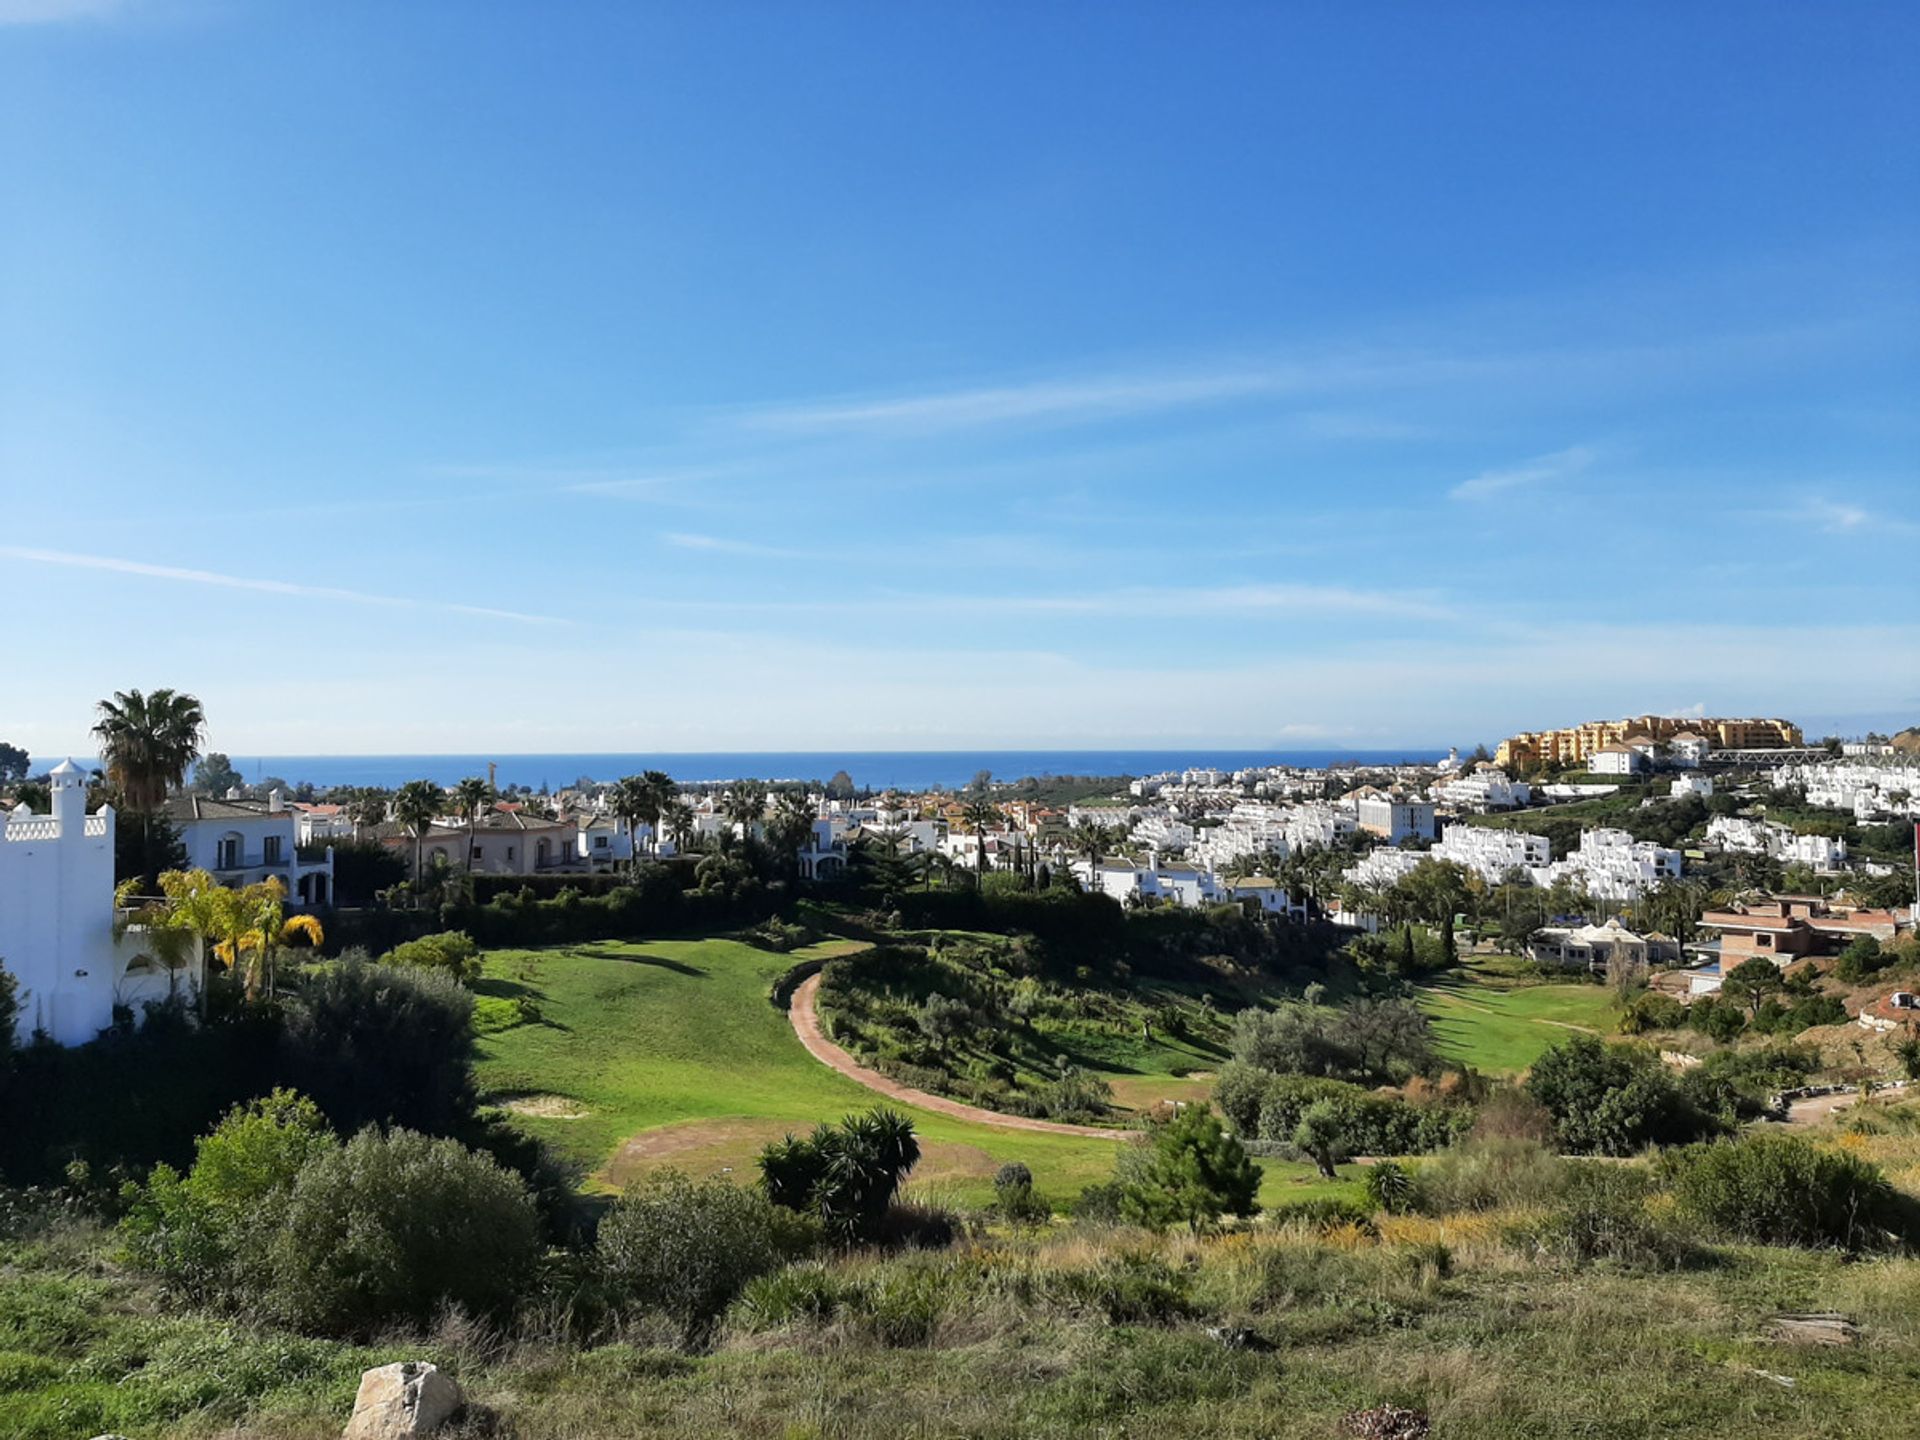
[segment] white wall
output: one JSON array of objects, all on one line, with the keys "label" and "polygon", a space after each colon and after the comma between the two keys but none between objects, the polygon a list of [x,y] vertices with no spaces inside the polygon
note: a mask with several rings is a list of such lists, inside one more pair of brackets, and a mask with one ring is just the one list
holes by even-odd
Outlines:
[{"label": "white wall", "polygon": [[[16,1022],[17,1037],[24,1042],[40,1029],[62,1045],[86,1044],[112,1023],[115,1002],[134,1009],[168,994],[169,977],[163,967],[128,975],[127,964],[142,954],[142,935],[135,931],[118,943],[114,936],[114,816],[110,806],[86,816],[83,784],[77,772],[67,777],[55,772],[52,816],[15,815],[0,828],[0,963],[19,980],[21,1009]],[[198,982],[198,969],[174,978],[181,986]]]}]

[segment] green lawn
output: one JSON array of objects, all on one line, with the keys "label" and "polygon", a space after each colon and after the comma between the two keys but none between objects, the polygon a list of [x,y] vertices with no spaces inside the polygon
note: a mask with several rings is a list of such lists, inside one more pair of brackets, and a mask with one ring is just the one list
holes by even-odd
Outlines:
[{"label": "green lawn", "polygon": [[1420,1004],[1432,1018],[1442,1055],[1490,1074],[1509,1074],[1526,1068],[1553,1044],[1577,1029],[1611,1034],[1618,1014],[1617,1002],[1607,988],[1589,984],[1545,984],[1503,989],[1464,975],[1421,989]]},{"label": "green lawn", "polygon": [[[538,1004],[542,1019],[480,1037],[477,1070],[483,1089],[515,1110],[517,1121],[583,1165],[594,1188],[616,1189],[661,1164],[698,1172],[747,1171],[766,1140],[875,1104],[876,1095],[815,1061],[793,1035],[788,1017],[767,1002],[768,985],[798,960],[856,949],[854,942],[832,942],[783,956],[724,938],[630,943],[604,942],[534,951],[491,951],[479,991],[497,997],[527,996]],[[992,1174],[1006,1160],[1027,1163],[1041,1192],[1061,1204],[1110,1171],[1117,1142],[998,1129],[913,1110],[926,1155],[913,1180],[922,1193],[972,1203],[990,1196]],[[1268,1160],[1261,1200],[1267,1204],[1348,1191],[1351,1181],[1327,1185],[1306,1166]]]}]

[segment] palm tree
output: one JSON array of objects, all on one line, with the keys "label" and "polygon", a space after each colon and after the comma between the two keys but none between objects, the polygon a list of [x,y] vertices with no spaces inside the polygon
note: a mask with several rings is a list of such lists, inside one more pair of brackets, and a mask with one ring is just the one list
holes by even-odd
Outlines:
[{"label": "palm tree", "polygon": [[1002,818],[999,807],[990,801],[982,798],[968,801],[962,809],[962,820],[976,837],[976,874],[983,879],[987,869],[985,842],[987,825],[999,823]]},{"label": "palm tree", "polygon": [[430,780],[421,779],[407,782],[394,795],[392,810],[394,819],[414,835],[415,843],[414,882],[417,888],[423,880],[423,840],[445,803],[445,795],[441,788]]},{"label": "palm tree", "polygon": [[677,799],[677,787],[671,776],[663,771],[649,769],[640,775],[643,803],[639,817],[648,823],[653,839],[653,848],[657,851],[662,816]]},{"label": "palm tree", "polygon": [[755,781],[740,781],[728,787],[722,798],[721,810],[729,821],[740,826],[743,839],[752,839],[752,826],[763,818],[766,810],[766,790]]},{"label": "palm tree", "polygon": [[693,806],[674,798],[662,811],[662,826],[672,839],[677,851],[684,852],[690,845],[696,829],[696,818]]},{"label": "palm tree", "polygon": [[456,809],[466,822],[467,838],[466,872],[472,874],[472,857],[477,819],[480,812],[493,798],[492,788],[480,777],[466,777],[453,788],[452,797]]},{"label": "palm tree", "polygon": [[768,838],[786,862],[798,868],[798,851],[805,845],[812,834],[817,815],[816,809],[803,791],[787,790],[779,795],[767,827]]},{"label": "palm tree", "polygon": [[357,841],[363,828],[372,828],[386,822],[389,812],[389,797],[386,791],[375,788],[366,788],[355,791],[348,803],[348,816],[354,826],[354,834]]},{"label": "palm tree", "polygon": [[1085,858],[1089,863],[1091,870],[1096,871],[1110,846],[1112,837],[1108,827],[1084,817],[1072,827],[1069,838],[1073,852]]},{"label": "palm tree", "polygon": [[617,781],[611,789],[609,803],[613,813],[624,825],[629,846],[629,869],[633,868],[636,858],[634,835],[636,822],[646,818],[655,803],[648,789],[645,777],[641,775],[630,775]]},{"label": "palm tree", "polygon": [[194,696],[162,687],[145,696],[139,689],[116,693],[112,699],[98,702],[99,718],[92,732],[99,740],[109,777],[118,789],[126,806],[145,815],[159,809],[170,789],[182,785],[205,737],[206,719],[201,703]]}]

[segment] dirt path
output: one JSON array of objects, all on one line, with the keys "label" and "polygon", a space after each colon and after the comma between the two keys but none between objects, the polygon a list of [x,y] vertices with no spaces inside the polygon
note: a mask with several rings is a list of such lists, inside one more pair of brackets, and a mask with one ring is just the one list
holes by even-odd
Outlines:
[{"label": "dirt path", "polygon": [[863,1086],[895,1100],[964,1121],[1000,1128],[1077,1136],[1092,1139],[1129,1140],[1138,1138],[1139,1131],[1087,1127],[1003,1114],[909,1087],[860,1064],[853,1056],[823,1035],[814,1001],[822,978],[817,974],[808,978],[793,993],[789,1012],[795,1032],[805,1048],[819,1061]]}]

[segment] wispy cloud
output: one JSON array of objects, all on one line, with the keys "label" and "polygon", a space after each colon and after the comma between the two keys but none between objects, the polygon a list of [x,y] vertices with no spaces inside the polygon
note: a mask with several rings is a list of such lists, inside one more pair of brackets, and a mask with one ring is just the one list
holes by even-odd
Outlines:
[{"label": "wispy cloud", "polygon": [[168,581],[296,597],[324,599],[356,604],[424,609],[532,624],[564,624],[559,618],[451,602],[395,596],[252,577],[103,556],[0,545],[0,557],[32,563],[118,573]]},{"label": "wispy cloud", "polygon": [[669,545],[688,550],[767,558],[801,558],[806,552],[800,550],[734,538],[682,532],[664,532],[660,538]]},{"label": "wispy cloud", "polygon": [[1128,619],[1140,624],[1162,620],[1267,617],[1290,614],[1369,616],[1406,620],[1450,621],[1459,618],[1456,610],[1439,597],[1425,592],[1372,590],[1315,584],[1253,584],[1224,586],[1134,586],[1102,590],[1046,594],[879,591],[856,597],[808,600],[665,599],[649,603],[656,608],[722,614],[769,613],[789,616],[805,613],[873,613],[876,607],[889,616],[918,615]]},{"label": "wispy cloud", "polygon": [[878,399],[842,398],[755,410],[743,417],[748,427],[781,431],[888,430],[929,431],[1038,420],[1086,419],[1145,413],[1281,393],[1311,382],[1310,369],[1291,366],[1190,375],[1122,376],[943,391]]},{"label": "wispy cloud", "polygon": [[1451,499],[1466,501],[1481,501],[1510,490],[1566,480],[1587,470],[1598,456],[1590,446],[1577,445],[1562,450],[1534,457],[1511,467],[1487,470],[1453,487],[1449,493]]},{"label": "wispy cloud", "polygon": [[1920,533],[1920,522],[1878,511],[1856,501],[1837,499],[1825,494],[1806,495],[1795,503],[1774,508],[1740,512],[1745,518],[1773,523],[1784,523],[1830,535],[1864,538],[1892,535],[1908,536]]}]

